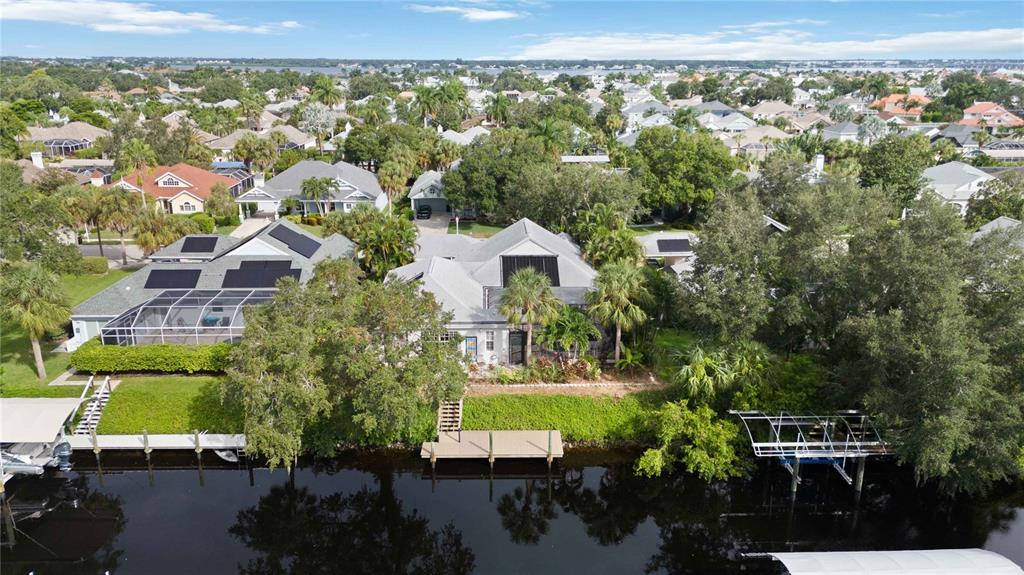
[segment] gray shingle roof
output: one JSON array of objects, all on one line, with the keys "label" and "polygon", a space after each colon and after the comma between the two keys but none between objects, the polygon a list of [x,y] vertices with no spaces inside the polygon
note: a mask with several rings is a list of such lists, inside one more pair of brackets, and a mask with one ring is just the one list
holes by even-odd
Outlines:
[{"label": "gray shingle roof", "polygon": [[[238,244],[243,240],[226,235],[212,234],[208,235],[204,234],[198,234],[183,237],[171,244],[159,250],[151,255],[150,259],[154,261],[165,260],[170,260],[182,258],[195,259],[211,259]],[[181,252],[185,242],[188,238],[194,238],[196,237],[212,237],[216,239],[216,243],[214,249],[209,252]]]},{"label": "gray shingle roof", "polygon": [[302,182],[311,178],[323,177],[338,178],[349,185],[343,185],[340,190],[333,195],[332,199],[339,201],[358,191],[372,200],[384,193],[373,173],[343,161],[333,165],[317,160],[303,160],[292,166],[266,182],[261,189],[278,200],[291,196],[302,196],[301,190]]},{"label": "gray shingle roof", "polygon": [[[188,263],[182,262],[152,263],[105,289],[74,308],[72,317],[114,317],[133,306],[138,305],[156,296],[167,288],[144,288],[152,270],[174,270],[197,269],[202,271],[195,289],[221,289],[225,271],[239,268],[241,261],[271,260],[289,260],[291,269],[300,269],[300,282],[304,283],[311,278],[316,263],[329,258],[353,257],[354,249],[352,242],[343,236],[336,234],[324,239],[319,238],[284,218],[264,228],[257,233],[238,242],[209,261]],[[314,240],[322,245],[311,257],[307,258],[289,248],[287,244],[269,234],[280,225]],[[245,247],[257,239],[282,253],[272,255],[247,253]]]}]

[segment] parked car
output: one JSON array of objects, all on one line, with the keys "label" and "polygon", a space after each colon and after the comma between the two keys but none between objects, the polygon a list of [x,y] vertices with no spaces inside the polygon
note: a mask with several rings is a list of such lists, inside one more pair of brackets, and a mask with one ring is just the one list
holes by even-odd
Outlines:
[{"label": "parked car", "polygon": [[416,219],[430,219],[432,212],[432,208],[428,205],[421,205],[416,212]]}]

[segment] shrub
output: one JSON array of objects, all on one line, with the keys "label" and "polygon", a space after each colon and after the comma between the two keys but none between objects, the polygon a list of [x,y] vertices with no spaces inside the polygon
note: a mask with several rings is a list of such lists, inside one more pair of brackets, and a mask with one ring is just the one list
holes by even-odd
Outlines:
[{"label": "shrub", "polygon": [[225,216],[220,216],[215,218],[215,222],[218,227],[233,226],[237,226],[241,223],[238,215],[236,214]]},{"label": "shrub", "polygon": [[197,223],[202,233],[213,233],[215,229],[215,221],[213,217],[205,213],[200,212],[190,216],[191,219]]},{"label": "shrub", "polygon": [[300,224],[303,220],[303,216],[294,214],[291,214],[283,216],[288,220],[296,224]]},{"label": "shrub", "polygon": [[301,222],[307,225],[318,226],[323,225],[323,216],[319,214],[311,214],[313,215],[304,216]]},{"label": "shrub", "polygon": [[93,339],[77,349],[70,355],[70,364],[78,371],[89,373],[140,372],[183,373],[210,372],[223,372],[227,366],[232,345],[227,343],[207,345],[178,345],[164,344],[132,346],[102,345],[98,339]]},{"label": "shrub", "polygon": [[107,273],[108,269],[108,260],[102,256],[86,256],[81,258],[81,269],[83,273],[98,275]]}]

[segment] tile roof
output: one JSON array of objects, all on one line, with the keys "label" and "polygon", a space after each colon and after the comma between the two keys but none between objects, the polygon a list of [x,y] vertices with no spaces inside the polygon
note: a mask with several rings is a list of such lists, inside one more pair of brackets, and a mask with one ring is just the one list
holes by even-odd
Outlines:
[{"label": "tile roof", "polygon": [[[218,182],[223,183],[229,188],[239,183],[236,179],[222,175],[184,163],[180,163],[173,166],[156,166],[150,169],[142,171],[143,188],[150,197],[168,199],[181,193],[186,192],[204,201],[210,194],[213,186]],[[126,185],[137,190],[139,171],[135,171],[124,176],[115,185]],[[157,183],[169,175],[179,181],[182,185],[168,186],[161,186]]]}]

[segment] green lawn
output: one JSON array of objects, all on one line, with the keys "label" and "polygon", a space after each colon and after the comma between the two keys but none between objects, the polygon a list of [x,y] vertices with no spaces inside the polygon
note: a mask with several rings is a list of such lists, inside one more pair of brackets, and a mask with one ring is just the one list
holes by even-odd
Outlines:
[{"label": "green lawn", "polygon": [[176,376],[125,378],[114,390],[102,415],[97,434],[138,434],[144,430],[153,434],[175,434],[190,433],[195,430],[217,433],[238,433],[242,431],[242,415],[222,406],[217,388],[220,377]]},{"label": "green lawn", "polygon": [[641,392],[619,398],[564,395],[502,395],[466,398],[464,402],[463,423],[465,429],[481,430],[559,429],[564,440],[576,442],[594,442],[645,441],[650,439],[650,421],[653,413],[666,399],[666,392]]},{"label": "green lawn", "polygon": [[[68,353],[50,353],[57,344],[51,341],[42,341],[42,348],[48,380],[42,383],[36,376],[30,342],[18,325],[5,321],[0,326],[0,379],[0,395],[9,397],[16,396],[78,396],[82,390],[76,387],[47,387],[46,383],[68,368]],[[72,307],[84,301],[98,292],[129,274],[131,270],[111,270],[105,275],[65,275],[62,279],[69,302]]]},{"label": "green lawn", "polygon": [[215,228],[215,233],[223,235],[229,235],[239,226],[231,225],[226,226],[219,226]]},{"label": "green lawn", "polygon": [[[503,227],[473,222],[459,222],[459,234],[468,235],[472,237],[483,238],[489,237],[499,232],[504,229]],[[456,226],[455,222],[450,222],[448,229],[449,234],[456,234]]]}]

